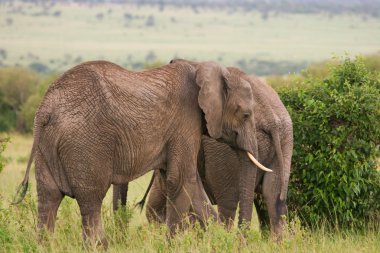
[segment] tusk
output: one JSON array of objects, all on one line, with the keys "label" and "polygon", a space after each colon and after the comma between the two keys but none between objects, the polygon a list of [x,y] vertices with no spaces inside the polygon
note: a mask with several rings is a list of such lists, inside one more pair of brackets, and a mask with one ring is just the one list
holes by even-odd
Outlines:
[{"label": "tusk", "polygon": [[268,172],[273,172],[272,170],[267,168],[257,161],[252,154],[247,151],[247,154],[250,160],[262,170]]}]

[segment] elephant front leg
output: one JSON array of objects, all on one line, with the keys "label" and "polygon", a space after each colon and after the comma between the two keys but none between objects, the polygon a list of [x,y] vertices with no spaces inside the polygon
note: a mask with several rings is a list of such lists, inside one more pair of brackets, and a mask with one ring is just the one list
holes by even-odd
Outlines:
[{"label": "elephant front leg", "polygon": [[262,232],[268,229],[269,229],[269,220],[268,213],[265,207],[264,206],[264,202],[262,194],[258,194],[255,196],[254,203],[259,221],[260,229]]},{"label": "elephant front leg", "polygon": [[233,227],[238,203],[238,199],[236,197],[236,200],[228,201],[228,199],[224,200],[224,199],[218,202],[218,206],[219,216],[221,221],[226,227],[229,230]]},{"label": "elephant front leg", "polygon": [[281,200],[279,191],[277,187],[279,180],[279,175],[274,174],[266,174],[264,178],[263,187],[263,193],[265,201],[267,206],[270,222],[271,238],[275,241],[281,241],[283,234],[283,229],[286,223],[284,217],[287,213],[287,207],[286,200]]}]

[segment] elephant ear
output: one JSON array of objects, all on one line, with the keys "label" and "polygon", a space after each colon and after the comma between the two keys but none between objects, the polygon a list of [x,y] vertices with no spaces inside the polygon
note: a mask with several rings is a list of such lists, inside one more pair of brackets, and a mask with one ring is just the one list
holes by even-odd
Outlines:
[{"label": "elephant ear", "polygon": [[219,64],[215,62],[204,62],[199,64],[196,74],[196,82],[200,89],[198,97],[198,102],[200,107],[203,111],[205,115],[207,126],[208,131],[210,136],[215,139],[222,137],[222,117],[224,104],[225,100],[226,90],[228,88],[226,80],[228,79],[229,73],[227,69]]}]

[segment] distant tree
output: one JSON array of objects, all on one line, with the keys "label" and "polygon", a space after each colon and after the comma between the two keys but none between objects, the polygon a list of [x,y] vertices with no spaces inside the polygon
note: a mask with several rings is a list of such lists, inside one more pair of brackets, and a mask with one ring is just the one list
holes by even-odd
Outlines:
[{"label": "distant tree", "polygon": [[80,56],[79,56],[74,59],[74,63],[78,64],[82,62],[83,60],[84,59]]},{"label": "distant tree", "polygon": [[153,52],[155,51],[149,51],[145,58],[145,61],[150,62],[152,62],[156,60],[156,58],[157,58],[155,53]]},{"label": "distant tree", "polygon": [[34,62],[30,64],[29,65],[28,67],[32,70],[38,73],[42,73],[45,74],[50,72],[50,71],[49,67],[42,63],[38,62]]},{"label": "distant tree", "polygon": [[96,17],[99,21],[103,20],[104,16],[104,14],[102,13],[98,13],[97,12]]},{"label": "distant tree", "polygon": [[124,18],[128,20],[134,19],[133,18],[133,16],[131,14],[126,12],[125,14],[124,12]]},{"label": "distant tree", "polygon": [[46,91],[52,82],[57,79],[58,75],[56,74],[50,74],[40,81],[39,80],[38,86],[35,87],[32,95],[28,97],[28,98],[22,106],[21,105],[20,111],[18,114],[18,119],[20,123],[20,120],[23,124],[23,131],[27,132],[31,132],[33,128],[33,124],[35,113]]},{"label": "distant tree", "polygon": [[263,11],[265,12],[262,12],[261,17],[263,20],[267,20],[269,17],[269,13],[267,11]]},{"label": "distant tree", "polygon": [[37,74],[33,71],[22,68],[5,68],[0,70],[0,131],[7,131],[11,129],[17,128],[17,130],[24,131],[24,121],[20,117],[20,111],[22,106],[28,99],[33,92],[38,83],[39,78]]},{"label": "distant tree", "polygon": [[0,58],[2,59],[6,59],[7,57],[7,51],[4,49],[0,48]]},{"label": "distant tree", "polygon": [[62,12],[58,10],[54,12],[53,15],[55,17],[60,17],[62,13]]},{"label": "distant tree", "polygon": [[6,21],[6,25],[11,26],[13,23],[13,19],[11,18],[7,18]]},{"label": "distant tree", "polygon": [[162,1],[160,1],[159,4],[159,11],[162,12],[165,10],[165,3]]},{"label": "distant tree", "polygon": [[155,19],[153,15],[149,15],[147,19],[146,18],[145,26],[150,27],[155,26]]}]

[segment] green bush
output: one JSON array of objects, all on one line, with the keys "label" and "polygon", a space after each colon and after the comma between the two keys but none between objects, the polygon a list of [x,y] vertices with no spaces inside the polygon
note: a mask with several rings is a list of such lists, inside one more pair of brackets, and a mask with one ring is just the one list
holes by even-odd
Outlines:
[{"label": "green bush", "polygon": [[[304,80],[308,77],[324,79],[329,75],[331,68],[337,65],[342,63],[338,58],[335,58],[319,63],[312,64],[299,73],[290,74],[286,75],[273,75],[266,77],[266,82],[274,88],[278,89],[284,86],[286,87],[290,87],[301,83],[305,84]],[[363,61],[366,68],[370,71],[378,75],[378,78],[380,78],[380,52],[368,55],[363,57]]]},{"label": "green bush", "polygon": [[10,140],[7,138],[1,138],[0,136],[0,173],[2,172],[4,164],[4,159],[2,155],[2,154],[6,147],[6,143]]},{"label": "green bush", "polygon": [[24,131],[24,121],[19,117],[19,113],[23,104],[25,103],[34,90],[38,83],[39,78],[36,73],[26,69],[20,68],[5,68],[0,70],[0,110],[1,114],[0,119],[0,131],[8,131],[16,128],[17,130]]},{"label": "green bush", "polygon": [[19,114],[19,119],[23,121],[24,128],[24,132],[30,132],[33,130],[33,126],[35,113],[46,91],[51,83],[56,79],[57,79],[57,75],[55,74],[51,74],[51,75],[46,77],[40,81],[38,85],[35,89],[32,95],[31,94],[22,106],[21,106]]},{"label": "green bush", "polygon": [[33,127],[34,114],[48,87],[57,77],[57,74],[51,74],[47,76],[42,76],[30,70],[21,68],[4,68],[0,70],[0,132],[4,132],[12,130],[16,130],[20,132],[31,132]]},{"label": "green bush", "polygon": [[379,72],[380,70],[380,52],[364,57],[364,63],[368,69],[372,71],[373,72]]},{"label": "green bush", "polygon": [[323,222],[344,227],[365,225],[369,220],[379,222],[380,198],[380,174],[376,162],[379,155],[380,133],[380,84],[378,76],[372,71],[368,69],[360,57],[353,60],[346,58],[340,64],[330,65],[329,71],[324,79],[308,75],[302,85],[298,85],[289,89],[280,89],[279,93],[293,120],[294,134],[294,149],[292,161],[292,172],[289,185],[289,209],[300,217],[306,224],[313,225]]}]

